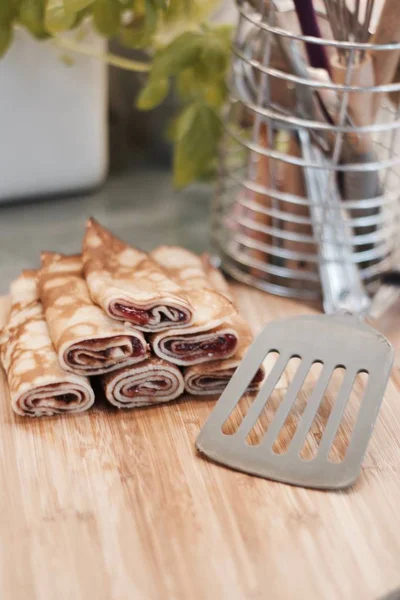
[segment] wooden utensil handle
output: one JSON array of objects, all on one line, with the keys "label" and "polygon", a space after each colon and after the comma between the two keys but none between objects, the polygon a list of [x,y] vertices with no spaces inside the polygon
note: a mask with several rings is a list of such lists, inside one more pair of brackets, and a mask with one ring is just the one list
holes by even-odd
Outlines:
[{"label": "wooden utensil handle", "polygon": [[[348,103],[348,113],[353,123],[357,126],[367,126],[373,124],[373,99],[371,93],[361,91],[350,93]],[[371,151],[373,145],[370,133],[347,133],[345,136],[346,152],[354,156],[367,153]],[[374,86],[374,81],[373,64],[371,58],[367,57],[363,62],[353,68],[351,80],[351,85],[360,86],[367,88]],[[344,84],[346,79],[347,72],[347,68],[339,63],[337,59],[332,61],[332,76],[334,81],[339,84]]]},{"label": "wooden utensil handle", "polygon": [[[398,0],[386,0],[384,7],[381,14],[376,32],[372,39],[372,43],[377,44],[381,44],[400,43],[400,9]],[[400,58],[400,50],[382,51],[373,50],[371,53],[374,65],[375,81],[375,85],[384,85],[388,84],[393,80]],[[379,109],[381,98],[381,94],[374,94],[373,109],[374,117]]]},{"label": "wooden utensil handle", "polygon": [[[292,194],[301,198],[307,199],[303,170],[301,166],[285,162],[282,185],[282,191],[288,194]],[[315,245],[311,242],[301,242],[285,239],[282,246],[287,250],[300,253],[316,254],[316,250]],[[294,216],[309,217],[309,209],[307,205],[296,204],[285,202],[280,202],[280,210]],[[293,233],[312,236],[312,230],[311,225],[300,224],[289,220],[283,220],[283,228],[286,233]],[[286,268],[298,271],[314,269],[315,265],[305,264],[301,259],[288,259],[284,262]],[[292,133],[289,144],[288,154],[294,157],[301,158],[302,155],[297,136]],[[303,285],[303,281],[299,278],[298,283],[299,286]],[[295,280],[292,285],[296,285]]]},{"label": "wooden utensil handle", "polygon": [[[256,182],[263,187],[267,188],[271,186],[270,175],[273,168],[273,163],[268,156],[260,154],[258,158],[256,177]],[[261,211],[249,211],[248,218],[258,225],[265,227],[272,227],[272,220],[271,216],[265,213]],[[266,245],[271,245],[271,237],[268,233],[254,229],[249,229],[247,232],[248,237],[257,242],[260,242]],[[264,263],[270,262],[270,257],[266,252],[256,248],[247,248],[247,252],[251,259]],[[253,193],[252,198],[253,202],[260,205],[260,209],[267,209],[271,207],[272,203],[272,199],[267,195],[263,193]],[[268,148],[268,125],[266,124],[261,127],[259,135],[259,144],[264,148]],[[253,276],[261,279],[265,277],[265,273],[261,270],[254,267],[250,267],[250,272]],[[273,136],[271,131],[271,138]]]},{"label": "wooden utensil handle", "polygon": [[[395,92],[391,92],[387,95],[389,95],[390,99],[395,106],[396,107],[396,109],[400,102],[400,91],[393,91]],[[392,80],[392,84],[396,84],[400,83],[400,57],[399,55],[399,60],[397,66],[396,71]]]}]

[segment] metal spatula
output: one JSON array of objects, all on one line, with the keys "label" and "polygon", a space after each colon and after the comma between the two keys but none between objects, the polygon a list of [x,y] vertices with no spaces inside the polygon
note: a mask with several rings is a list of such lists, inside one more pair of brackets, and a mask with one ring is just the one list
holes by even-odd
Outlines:
[{"label": "metal spatula", "polygon": [[[197,449],[212,459],[235,469],[259,476],[305,487],[322,488],[342,488],[351,485],[358,476],[361,463],[369,441],[389,377],[393,358],[393,351],[387,340],[371,327],[363,323],[356,317],[346,314],[300,317],[272,323],[263,330],[250,349],[218,402],[196,441]],[[328,456],[343,415],[355,378],[359,372],[367,372],[369,377],[367,386],[345,457],[341,463],[330,462]],[[299,454],[321,403],[333,372],[338,365],[345,369],[345,376],[319,444],[318,452],[312,460],[303,460]],[[321,362],[323,367],[286,453],[274,454],[272,447],[290,412],[310,368],[315,362]],[[272,421],[259,445],[247,445],[246,439],[275,388],[288,362],[293,357],[301,357],[301,362]],[[222,428],[242,396],[264,358],[271,351],[280,353],[278,359],[236,432],[231,435],[223,434]]]}]

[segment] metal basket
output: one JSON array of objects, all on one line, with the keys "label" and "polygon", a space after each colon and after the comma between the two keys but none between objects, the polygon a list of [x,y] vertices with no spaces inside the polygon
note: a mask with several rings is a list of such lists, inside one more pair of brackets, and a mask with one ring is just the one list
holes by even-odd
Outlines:
[{"label": "metal basket", "polygon": [[[325,38],[304,36],[297,32],[295,18],[293,28],[282,28],[276,8],[267,9],[265,0],[238,3],[239,19],[233,47],[233,65],[229,84],[230,100],[225,116],[225,134],[221,152],[218,184],[212,210],[212,243],[224,269],[237,279],[276,294],[304,298],[315,298],[321,294],[318,265],[321,259],[315,242],[323,224],[311,218],[309,194],[304,185],[304,172],[324,172],[331,192],[333,185],[340,196],[341,216],[350,232],[351,260],[356,263],[367,289],[373,291],[381,273],[389,267],[397,241],[399,212],[400,178],[396,168],[400,161],[396,140],[400,122],[400,109],[393,107],[386,94],[400,91],[400,83],[378,86],[357,80],[357,71],[370,50],[388,51],[400,49],[400,44],[382,46],[331,40],[327,16],[319,15],[327,30]],[[282,65],[282,42],[289,44],[302,56],[306,55],[305,44],[323,45],[332,56],[340,53],[343,64],[339,69],[341,78],[324,78],[322,72],[309,68],[305,77]],[[298,133],[300,129],[306,130],[315,144],[320,143],[326,158],[323,163],[311,161],[298,149]],[[365,118],[355,122],[351,107],[362,110],[378,99],[382,100],[378,115],[365,124]],[[298,99],[299,89],[313,94],[313,114],[299,112]],[[324,106],[318,106],[323,95],[336,107],[335,119],[324,118]],[[322,219],[336,227],[334,212],[326,201]]]}]

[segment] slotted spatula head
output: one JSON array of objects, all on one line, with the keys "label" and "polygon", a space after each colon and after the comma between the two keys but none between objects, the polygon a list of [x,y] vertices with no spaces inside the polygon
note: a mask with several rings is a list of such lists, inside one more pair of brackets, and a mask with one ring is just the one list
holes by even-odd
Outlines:
[{"label": "slotted spatula head", "polygon": [[[356,317],[344,313],[333,316],[307,316],[274,322],[267,326],[256,339],[219,400],[196,440],[196,446],[199,451],[215,461],[244,472],[267,478],[305,487],[335,489],[350,486],[358,476],[363,459],[386,388],[393,360],[393,350],[388,341],[379,333]],[[359,372],[368,374],[368,382],[344,459],[338,463],[329,461],[329,453],[342,419],[356,377]],[[342,384],[337,395],[320,441],[317,453],[310,461],[301,458],[300,453],[334,370],[339,367],[345,370]],[[294,357],[299,357],[301,362],[270,425],[258,445],[248,445],[246,439],[273,392],[289,360]],[[273,445],[291,411],[296,398],[311,367],[316,363],[322,363],[322,369],[286,452],[280,455],[273,452]],[[260,389],[237,430],[231,435],[224,434],[222,428],[241,398],[263,360],[271,352],[278,352],[279,356],[273,368]]]}]

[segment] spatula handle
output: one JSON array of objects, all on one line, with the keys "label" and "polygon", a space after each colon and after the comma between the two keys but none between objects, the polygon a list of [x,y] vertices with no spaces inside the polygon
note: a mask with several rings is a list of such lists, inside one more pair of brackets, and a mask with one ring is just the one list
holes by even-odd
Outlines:
[{"label": "spatula handle", "polygon": [[367,314],[370,304],[370,300],[362,282],[358,268],[354,262],[351,240],[351,233],[343,216],[339,195],[334,183],[330,178],[329,166],[323,154],[316,149],[311,143],[309,132],[304,129],[299,129],[299,136],[303,157],[308,164],[323,166],[325,161],[327,168],[305,167],[304,171],[310,207],[310,212],[319,253],[319,270],[323,295],[324,310],[328,315],[340,312],[349,312],[361,316]]}]

